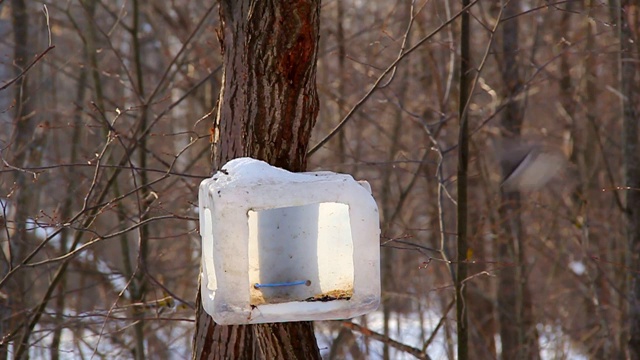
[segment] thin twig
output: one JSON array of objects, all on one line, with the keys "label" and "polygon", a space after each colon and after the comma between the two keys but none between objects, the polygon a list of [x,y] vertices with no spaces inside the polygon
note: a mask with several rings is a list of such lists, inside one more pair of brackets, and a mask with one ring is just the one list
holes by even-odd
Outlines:
[{"label": "thin twig", "polygon": [[392,72],[397,65],[410,54],[444,28],[450,24],[476,4],[480,0],[475,0],[451,18],[442,24],[432,32],[423,38],[417,43],[391,63],[387,68],[378,78],[367,93],[355,104],[336,127],[317,144],[308,151],[307,155],[310,156],[312,155],[323,146],[341,130],[347,122],[364,104],[379,87],[380,84],[387,75]]},{"label": "thin twig", "polygon": [[354,323],[350,321],[343,321],[341,325],[349,329],[357,331],[365,336],[379,341],[387,344],[399,350],[412,355],[418,359],[431,360],[430,356],[421,350],[399,342],[379,333],[362,326]]},{"label": "thin twig", "polygon": [[2,86],[0,87],[0,91],[4,90],[24,76],[25,76],[28,71],[38,62],[50,51],[56,47],[52,45],[51,45],[43,52],[37,56],[36,57],[19,75]]},{"label": "thin twig", "polygon": [[157,84],[145,102],[146,104],[150,104],[158,93],[161,87],[168,75],[170,70],[177,61],[180,56],[188,47],[188,46],[199,31],[205,22],[211,12],[218,6],[218,2],[213,2],[211,6],[207,9],[189,36],[182,45],[178,52],[167,66],[165,70]]},{"label": "thin twig", "polygon": [[48,9],[46,4],[43,4],[43,10],[45,17],[48,35],[48,46],[51,47],[52,45],[52,37],[50,23],[50,19]]},{"label": "thin twig", "polygon": [[[402,56],[407,44],[412,26],[417,15],[417,12],[415,15],[414,12],[415,0],[412,0],[410,10],[411,15],[406,29],[404,34],[402,44],[397,56]],[[393,80],[397,71],[397,66],[395,66],[389,79],[385,84],[379,86],[379,89],[387,87]]]},{"label": "thin twig", "polygon": [[423,343],[422,351],[425,352],[430,344],[432,343],[439,330],[442,326],[447,318],[447,316],[449,312],[452,308],[455,303],[455,298],[450,301],[448,305],[435,328],[433,330],[430,336],[424,344]]}]

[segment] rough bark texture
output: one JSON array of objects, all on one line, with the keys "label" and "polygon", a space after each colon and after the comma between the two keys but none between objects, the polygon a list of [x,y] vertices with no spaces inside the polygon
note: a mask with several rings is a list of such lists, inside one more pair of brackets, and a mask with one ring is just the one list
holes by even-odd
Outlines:
[{"label": "rough bark texture", "polygon": [[[456,291],[456,311],[458,344],[457,353],[460,360],[469,360],[469,345],[468,313],[465,303],[467,299],[467,290],[464,283],[468,275],[468,266],[467,262],[468,248],[468,175],[469,151],[469,130],[467,105],[470,101],[472,84],[474,75],[471,70],[470,31],[470,13],[464,12],[461,18],[460,80],[459,84],[460,88],[459,108],[460,126],[458,140],[457,203],[457,261],[455,285]],[[469,6],[469,0],[462,0],[462,6]]]},{"label": "rough bark texture", "polygon": [[[639,9],[635,1],[622,1],[619,21],[620,29],[620,57],[621,79],[621,92],[623,96],[623,137],[625,176],[627,222],[628,220],[627,236],[631,257],[630,269],[640,269],[640,155],[638,117],[638,92],[637,75],[638,47],[633,28],[637,30],[638,20],[636,16]],[[631,287],[629,303],[630,334],[629,345],[629,358],[635,360],[640,360],[640,274],[631,271]]]},{"label": "rough bark texture", "polygon": [[[498,244],[498,254],[500,261],[516,263],[516,267],[503,271],[500,275],[498,281],[498,306],[502,352],[502,359],[539,359],[539,353],[532,311],[532,302],[526,279],[527,275],[525,259],[525,234],[520,217],[521,207],[521,197],[519,191],[510,191],[504,190],[502,194],[502,204],[499,210],[503,226],[503,234]],[[521,101],[513,99],[522,89],[523,83],[518,64],[517,57],[519,46],[517,17],[503,23],[502,42],[503,55],[502,76],[505,87],[505,97],[513,97],[503,110],[502,124],[505,137],[516,137],[520,135],[524,114],[524,109]],[[505,4],[504,17],[510,18],[519,12],[519,1],[510,1]],[[503,165],[502,171],[505,177],[511,170]]]},{"label": "rough bark texture", "polygon": [[[213,155],[214,168],[218,168],[231,159],[243,156],[250,156],[292,171],[305,170],[307,147],[318,110],[318,101],[315,82],[317,50],[319,35],[319,14],[320,2],[315,0],[288,2],[254,0],[228,1],[220,2],[221,27],[219,34],[224,60],[224,73],[214,134],[215,140]],[[212,319],[202,308],[198,290],[196,333],[194,339],[193,359],[320,359],[312,322],[284,323],[238,326],[224,326],[215,324]]]},{"label": "rough bark texture", "polygon": [[[23,167],[28,164],[36,167],[42,154],[42,141],[44,137],[42,132],[35,133],[37,117],[33,110],[34,96],[28,90],[27,76],[23,75],[13,85],[14,93],[14,114],[12,139],[14,151],[11,162],[14,166]],[[28,244],[27,220],[32,209],[37,207],[33,189],[28,189],[31,182],[30,176],[22,172],[16,172],[13,181],[13,194],[16,206],[15,213],[10,221],[14,223],[14,230],[7,246],[7,260],[3,261],[0,276],[4,276],[9,271],[10,267],[15,266],[23,260],[29,249]],[[9,282],[7,289],[8,296],[0,300],[0,334],[7,334],[11,332],[19,333],[24,343],[14,342],[14,346],[18,348],[25,347],[29,339],[29,332],[21,328],[16,328],[23,321],[29,317],[25,310],[30,304],[30,300],[24,297],[30,280],[27,276],[21,276]],[[14,48],[14,71],[16,76],[25,69],[30,61],[28,16],[27,3],[23,0],[12,0],[11,5]],[[0,358],[6,358],[8,349],[2,345],[0,349]]]},{"label": "rough bark texture", "polygon": [[281,4],[276,1],[221,1],[220,14],[223,26],[219,34],[225,62],[222,89],[217,120],[221,140],[214,156],[217,166],[223,161],[242,155],[249,155],[269,162],[274,165],[296,171],[304,170],[306,163],[306,152],[312,126],[317,115],[318,107],[315,80],[319,17],[319,1],[301,1],[290,4]]}]

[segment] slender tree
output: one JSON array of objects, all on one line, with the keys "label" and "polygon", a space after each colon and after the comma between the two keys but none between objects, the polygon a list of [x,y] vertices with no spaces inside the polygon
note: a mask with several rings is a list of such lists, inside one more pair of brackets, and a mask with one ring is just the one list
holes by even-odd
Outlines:
[{"label": "slender tree", "polygon": [[[15,145],[12,162],[17,166],[22,167],[28,164],[38,164],[42,154],[42,132],[35,133],[34,130],[37,119],[33,110],[34,99],[35,95],[30,93],[26,74],[19,75],[27,68],[30,61],[29,38],[29,21],[27,3],[23,0],[11,0],[15,73],[17,77],[14,87],[14,115],[12,139]],[[30,211],[37,206],[34,188],[28,189],[31,185],[27,174],[20,172],[16,172],[13,180],[16,202],[16,210],[13,220],[16,227],[8,246],[7,257],[2,263],[2,277],[24,258],[29,250],[28,221]],[[21,277],[9,283],[9,297],[0,301],[0,314],[3,318],[0,322],[0,332],[4,334],[11,331],[16,331],[16,326],[23,339],[23,344],[13,343],[18,347],[27,344],[29,340],[29,333],[19,323],[25,319],[24,307],[28,304],[25,296],[29,280],[25,277]],[[6,357],[6,349],[3,345],[0,349],[0,357]],[[5,321],[10,318],[14,321]]]},{"label": "slender tree", "polygon": [[[470,14],[466,11],[461,18],[461,42],[460,69],[460,92],[459,107],[460,127],[458,141],[458,153],[457,190],[458,194],[457,207],[457,267],[455,284],[456,288],[456,303],[458,346],[458,359],[465,360],[469,358],[468,343],[469,337],[468,316],[465,304],[466,294],[466,286],[464,285],[468,272],[467,262],[468,242],[468,198],[467,194],[469,151],[469,131],[467,106],[470,100],[473,77],[471,70],[470,23]],[[463,0],[462,6],[469,6],[469,0]]]},{"label": "slender tree", "polygon": [[[627,239],[631,257],[630,269],[637,269],[640,264],[640,156],[638,117],[637,99],[638,95],[637,73],[638,50],[637,37],[634,38],[634,30],[638,30],[638,20],[630,14],[638,9],[635,1],[624,0],[619,3],[618,14],[620,49],[619,61],[623,124],[623,142],[624,178],[626,189]],[[636,360],[640,359],[640,273],[631,271],[631,285],[629,297],[629,316],[630,326],[629,353],[630,359]]]},{"label": "slender tree", "polygon": [[[531,323],[531,298],[526,280],[527,275],[525,264],[525,232],[520,215],[522,204],[521,195],[517,189],[503,189],[502,194],[502,203],[500,210],[504,231],[504,235],[498,245],[497,253],[501,260],[514,262],[518,265],[513,269],[501,273],[499,278],[498,299],[498,307],[503,359],[521,358],[526,359],[535,359],[539,357],[536,344],[535,325]],[[509,100],[503,111],[501,122],[504,136],[512,139],[520,136],[524,115],[524,110],[523,102],[514,98],[522,91],[523,81],[517,57],[520,46],[518,20],[516,16],[520,2],[514,0],[504,2],[504,17],[508,19],[502,24],[502,47],[503,53],[501,74],[504,85],[504,94]],[[502,167],[503,176],[507,176],[513,169],[507,164],[503,162]]]},{"label": "slender tree", "polygon": [[[220,2],[221,29],[219,34],[224,60],[224,72],[214,132],[215,141],[213,151],[214,169],[231,159],[242,156],[250,156],[292,171],[305,170],[307,148],[318,111],[318,101],[315,82],[317,50],[319,37],[319,16],[320,2],[313,0],[293,2],[246,0],[237,1],[225,0]],[[216,324],[203,309],[198,294],[196,331],[193,344],[193,359],[319,359],[320,355],[315,340],[312,322],[297,322],[253,325],[223,326]]]}]

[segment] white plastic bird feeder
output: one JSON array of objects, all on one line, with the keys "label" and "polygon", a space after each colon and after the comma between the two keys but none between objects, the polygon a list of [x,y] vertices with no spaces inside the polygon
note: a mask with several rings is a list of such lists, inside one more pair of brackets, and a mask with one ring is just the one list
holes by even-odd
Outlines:
[{"label": "white plastic bird feeder", "polygon": [[201,295],[204,308],[218,324],[243,324],[273,322],[343,319],[362,315],[376,309],[380,302],[379,243],[379,214],[368,183],[355,181],[350,175],[322,172],[292,173],[251,158],[239,158],[229,162],[211,178],[203,181],[200,186],[199,198],[202,245],[202,269]]}]

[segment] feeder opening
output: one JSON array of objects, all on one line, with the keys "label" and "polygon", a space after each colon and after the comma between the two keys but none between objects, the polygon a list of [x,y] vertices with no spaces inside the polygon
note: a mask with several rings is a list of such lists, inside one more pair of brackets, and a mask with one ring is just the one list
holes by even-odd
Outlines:
[{"label": "feeder opening", "polygon": [[[204,210],[204,216],[202,217],[203,223],[203,229],[201,233],[203,245],[203,251],[213,251],[213,236],[212,215],[210,209],[205,207]],[[217,287],[217,281],[213,259],[210,255],[206,257],[203,257],[203,262],[202,266],[205,274],[210,274],[211,276],[207,277],[207,288],[211,291],[216,291]]]},{"label": "feeder opening", "polygon": [[273,304],[322,298],[331,298],[326,294],[349,294],[341,297],[335,297],[335,300],[348,300],[353,293],[354,277],[353,242],[348,204],[333,202],[326,202],[298,206],[248,211],[249,233],[248,250],[251,305]]}]

